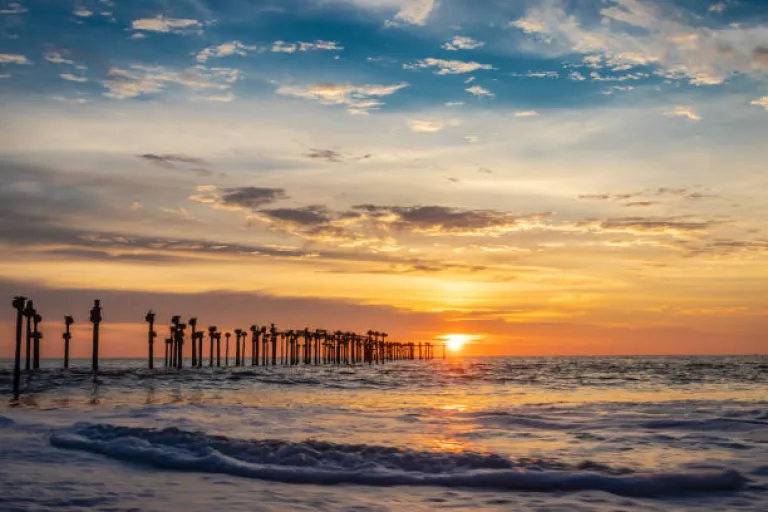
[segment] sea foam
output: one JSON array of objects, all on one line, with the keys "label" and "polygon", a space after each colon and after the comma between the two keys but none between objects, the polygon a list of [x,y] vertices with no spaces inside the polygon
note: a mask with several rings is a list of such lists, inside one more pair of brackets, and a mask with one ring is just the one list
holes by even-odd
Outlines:
[{"label": "sea foam", "polygon": [[175,428],[157,429],[123,427],[104,424],[78,424],[70,431],[55,434],[50,438],[53,446],[99,453],[116,459],[145,464],[164,469],[228,474],[234,476],[300,484],[354,484],[374,486],[435,486],[542,492],[559,491],[575,492],[593,490],[634,497],[659,497],[684,493],[730,491],[741,489],[748,480],[734,470],[667,473],[640,473],[587,463],[572,466],[531,461],[517,461],[495,454],[416,451],[385,446],[340,444],[311,440],[300,442],[273,440],[246,440],[186,431]]}]

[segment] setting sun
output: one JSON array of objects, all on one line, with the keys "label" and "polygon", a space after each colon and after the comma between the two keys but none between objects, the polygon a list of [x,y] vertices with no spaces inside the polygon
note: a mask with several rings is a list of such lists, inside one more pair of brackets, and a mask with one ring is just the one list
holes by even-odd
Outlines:
[{"label": "setting sun", "polygon": [[447,348],[452,351],[457,351],[461,350],[464,345],[470,340],[470,336],[462,334],[451,334],[440,337],[446,341]]}]

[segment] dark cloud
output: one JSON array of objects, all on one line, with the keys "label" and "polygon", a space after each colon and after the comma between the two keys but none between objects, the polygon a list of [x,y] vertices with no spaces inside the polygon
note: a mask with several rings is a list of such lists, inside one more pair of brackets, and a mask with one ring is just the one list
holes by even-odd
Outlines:
[{"label": "dark cloud", "polygon": [[674,217],[670,218],[664,217],[624,217],[620,218],[612,218],[604,220],[600,222],[600,227],[607,230],[622,230],[648,232],[694,232],[705,231],[719,224],[718,222],[710,220],[690,220],[686,218]]},{"label": "dark cloud", "polygon": [[[714,197],[714,195],[706,194],[694,187],[684,187],[678,188],[663,187],[651,188],[636,192],[628,193],[620,193],[612,194],[608,193],[586,194],[577,195],[578,199],[591,200],[600,200],[607,201],[611,200],[622,201],[634,198],[643,197],[675,196],[691,200],[695,200]],[[641,206],[642,200],[632,204],[634,206]]]},{"label": "dark cloud", "polygon": [[414,206],[410,207],[382,206],[365,204],[353,206],[353,209],[364,213],[381,223],[385,223],[398,230],[430,234],[492,234],[518,230],[535,224],[551,216],[551,212],[538,213],[527,215],[518,215],[507,212],[491,210],[470,210],[441,206]]},{"label": "dark cloud", "polygon": [[[206,161],[200,158],[181,154],[164,154],[145,153],[136,156],[155,165],[168,169],[179,169],[178,164],[205,165]],[[182,168],[204,177],[213,175],[213,172],[203,167],[182,167]]]},{"label": "dark cloud", "polygon": [[326,149],[311,149],[310,152],[306,153],[305,156],[311,159],[321,159],[329,161],[334,163],[343,161],[343,156],[338,152],[334,150]]},{"label": "dark cloud", "polygon": [[221,189],[221,193],[219,200],[222,205],[230,207],[247,208],[254,210],[271,203],[288,198],[284,189],[278,188],[248,187],[227,188]]},{"label": "dark cloud", "polygon": [[333,221],[332,212],[328,208],[322,205],[311,205],[306,207],[294,208],[289,208],[267,209],[260,210],[260,213],[272,219],[288,222],[301,225],[317,225],[327,223]]},{"label": "dark cloud", "polygon": [[322,149],[312,148],[309,152],[304,154],[305,157],[317,160],[325,160],[332,163],[340,163],[346,161],[360,161],[369,159],[373,157],[373,153],[368,153],[358,156],[346,155],[333,149]]},{"label": "dark cloud", "polygon": [[650,201],[633,201],[635,202],[630,202],[623,205],[626,207],[648,207],[653,205],[657,203],[655,203]]}]

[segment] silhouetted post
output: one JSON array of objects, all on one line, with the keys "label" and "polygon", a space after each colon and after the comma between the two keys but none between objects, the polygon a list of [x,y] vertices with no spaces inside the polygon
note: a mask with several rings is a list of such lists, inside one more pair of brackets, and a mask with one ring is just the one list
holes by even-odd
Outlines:
[{"label": "silhouetted post", "polygon": [[226,332],[225,335],[226,340],[225,351],[225,366],[228,366],[229,344],[229,341],[231,336],[231,332]]},{"label": "silhouetted post", "polygon": [[215,333],[216,339],[216,360],[217,368],[221,366],[220,354],[221,350],[221,332],[216,331],[218,332]]},{"label": "silhouetted post", "polygon": [[183,369],[183,347],[186,324],[178,324],[176,330],[177,336],[176,351],[177,349],[176,364],[177,369]]},{"label": "silhouetted post", "polygon": [[237,328],[239,329],[235,329],[236,340],[235,357],[235,366],[240,366],[240,355],[241,357],[240,342],[242,333],[242,329]]},{"label": "silhouetted post", "polygon": [[149,323],[148,332],[148,365],[149,369],[154,369],[154,340],[157,334],[154,330],[155,313],[150,310],[145,317],[145,321]]},{"label": "silhouetted post", "polygon": [[215,334],[218,327],[212,325],[208,327],[209,339],[210,339],[209,354],[209,367],[213,367],[214,347]]},{"label": "silhouetted post", "polygon": [[196,328],[197,322],[197,318],[190,318],[188,323],[190,327],[191,331],[191,335],[192,351],[191,355],[192,359],[191,364],[194,369],[197,365],[197,333]]},{"label": "silhouetted post", "polygon": [[33,366],[34,369],[40,369],[40,339],[42,338],[42,334],[39,330],[39,325],[42,320],[42,316],[38,313],[36,313],[33,318],[33,338],[34,342],[33,347],[34,349]]},{"label": "silhouetted post", "polygon": [[99,326],[102,319],[102,310],[100,306],[100,300],[94,300],[94,305],[90,313],[90,320],[93,324],[93,341],[92,364],[92,369],[95,375],[98,371],[99,361]]},{"label": "silhouetted post", "polygon": [[19,394],[21,369],[21,357],[22,335],[23,321],[26,302],[26,297],[21,296],[17,296],[12,300],[12,305],[16,310],[16,338],[14,364],[13,387],[13,392],[15,397],[18,398]]},{"label": "silhouetted post", "polygon": [[199,342],[198,363],[198,367],[201,368],[203,367],[203,346],[205,334],[204,331],[200,330],[198,334],[199,338]]},{"label": "silhouetted post", "polygon": [[274,322],[270,328],[270,338],[272,346],[272,364],[274,367],[277,363],[277,332]]},{"label": "silhouetted post", "polygon": [[251,325],[251,366],[259,366],[259,337],[261,334],[261,330],[258,325]]},{"label": "silhouetted post", "polygon": [[25,370],[29,372],[32,368],[32,362],[31,358],[32,354],[32,349],[31,345],[32,341],[32,320],[36,312],[33,305],[33,301],[29,300],[24,311],[24,315],[26,319],[26,353]]},{"label": "silhouetted post", "polygon": [[70,332],[70,328],[74,321],[72,316],[65,316],[65,331],[62,337],[63,337],[65,343],[64,352],[64,367],[66,370],[69,366],[69,361],[70,341],[72,337]]}]

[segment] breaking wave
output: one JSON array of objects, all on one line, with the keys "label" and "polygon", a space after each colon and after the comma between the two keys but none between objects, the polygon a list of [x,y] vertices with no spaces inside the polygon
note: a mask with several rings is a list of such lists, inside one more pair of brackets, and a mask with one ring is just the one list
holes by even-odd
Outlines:
[{"label": "breaking wave", "polygon": [[589,462],[573,465],[552,461],[523,459],[517,461],[495,454],[416,451],[385,446],[340,444],[311,440],[297,443],[279,440],[246,440],[186,431],[175,428],[155,429],[124,427],[102,424],[77,424],[73,430],[52,435],[51,444],[56,447],[93,452],[117,459],[172,470],[230,474],[234,476],[298,484],[354,484],[374,486],[436,486],[543,492],[560,491],[572,492],[593,490],[634,497],[656,497],[697,492],[733,491],[743,487],[748,480],[734,470],[664,473],[639,473]]}]

